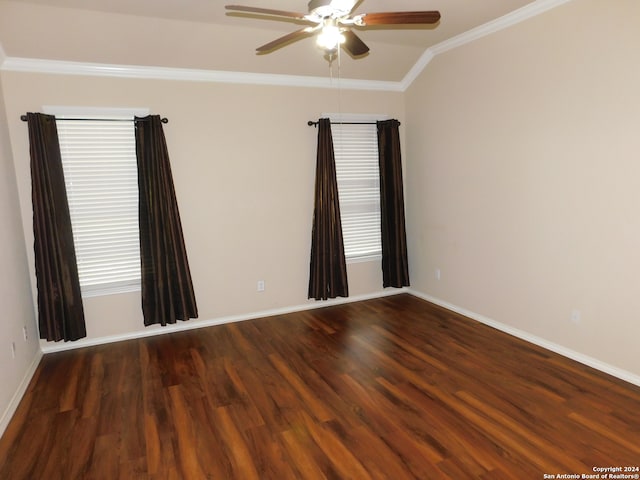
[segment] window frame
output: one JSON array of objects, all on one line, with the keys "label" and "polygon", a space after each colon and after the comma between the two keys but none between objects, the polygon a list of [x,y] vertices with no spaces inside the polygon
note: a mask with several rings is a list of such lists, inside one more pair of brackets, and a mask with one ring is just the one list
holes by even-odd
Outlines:
[{"label": "window frame", "polygon": [[[57,106],[44,106],[42,112],[55,116],[56,120],[75,119],[116,119],[131,120],[132,130],[134,127],[133,122],[134,116],[142,117],[149,115],[149,109],[143,108],[104,108]],[[80,264],[82,260],[78,258],[82,297],[85,298],[139,291],[141,290],[141,279],[139,275],[119,280],[104,281],[100,283],[93,283],[87,284],[83,279]],[[69,207],[72,218],[72,231],[74,223],[74,210],[79,210],[78,205],[73,203],[73,196],[68,189]],[[65,169],[65,158],[61,144],[61,153],[64,172]],[[78,249],[76,245],[77,257],[82,255],[77,253],[88,246],[86,244]],[[101,265],[108,265],[108,261],[103,256]],[[132,161],[136,162],[136,173],[137,171],[137,162],[134,151],[134,157]],[[65,182],[68,186],[67,172],[65,172]],[[77,243],[77,237],[74,230],[74,242]],[[137,222],[137,207],[136,205],[135,216]],[[128,210],[130,218],[133,211]],[[138,263],[139,261],[139,241],[138,246]],[[131,166],[125,168],[130,172]],[[129,177],[129,185],[131,185],[131,177]],[[136,193],[137,191],[137,179],[136,181]]]},{"label": "window frame", "polygon": [[[376,114],[328,113],[322,117],[328,117],[332,123],[346,122],[346,125],[332,125],[332,135],[334,147],[334,155],[336,162],[336,172],[340,205],[341,217],[349,207],[344,194],[345,190],[343,176],[344,159],[342,155],[342,147],[339,129],[350,128],[349,122],[372,124],[371,144],[366,145],[368,149],[375,152],[375,161],[369,157],[369,161],[375,164],[376,188],[365,187],[370,193],[375,192],[375,199],[372,203],[376,205],[377,223],[376,241],[379,248],[374,251],[362,253],[354,253],[348,251],[351,241],[349,232],[345,234],[344,219],[341,219],[343,234],[343,240],[345,244],[345,259],[347,264],[382,260],[381,219],[380,215],[379,158],[376,122],[389,119],[388,115]],[[363,174],[371,176],[373,165],[367,165],[367,159],[361,158],[365,164]],[[358,196],[354,201],[363,201],[364,196]],[[353,196],[353,192],[349,192],[349,196]],[[361,126],[353,125],[354,129]],[[353,163],[349,166],[353,168]],[[366,238],[370,240],[372,236]],[[364,156],[368,155],[365,151]],[[366,221],[362,223],[371,223]]]}]

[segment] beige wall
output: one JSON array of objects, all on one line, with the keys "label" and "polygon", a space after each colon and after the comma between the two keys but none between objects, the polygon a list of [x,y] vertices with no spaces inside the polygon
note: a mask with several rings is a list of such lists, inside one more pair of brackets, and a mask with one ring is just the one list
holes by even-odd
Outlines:
[{"label": "beige wall", "polygon": [[[423,293],[634,374],[640,374],[640,138],[640,63],[638,59],[640,2],[629,0],[602,1],[575,0],[527,21],[436,57],[406,93],[407,121],[408,219],[413,287]],[[570,317],[576,308],[582,314],[578,325]],[[441,280],[436,279],[436,269],[441,269]]]},{"label": "beige wall", "polygon": [[[317,131],[305,123],[328,111],[386,114],[404,121],[402,93],[348,91],[339,96],[338,90],[151,80],[121,79],[6,72],[2,74],[8,118],[27,246],[32,244],[30,195],[27,127],[18,117],[27,111],[41,111],[44,105],[111,107],[145,107],[170,119],[165,129],[201,321],[306,305]],[[88,340],[152,330],[143,328],[139,292],[85,299]],[[377,294],[383,290],[379,261],[348,265],[350,296]],[[257,280],[266,281],[266,290],[258,294],[256,287]]]},{"label": "beige wall", "polygon": [[[15,175],[6,120],[3,93],[3,85],[0,79],[0,304],[2,311],[0,318],[0,360],[2,367],[0,371],[0,436],[14,411],[7,410],[15,406],[10,403],[16,392],[25,387],[23,380],[29,380],[29,372],[39,354],[38,336],[33,305],[31,301],[29,273],[26,260],[26,251],[20,215]],[[28,340],[24,340],[22,328],[27,327]],[[15,359],[11,352],[12,341],[16,345]]]}]

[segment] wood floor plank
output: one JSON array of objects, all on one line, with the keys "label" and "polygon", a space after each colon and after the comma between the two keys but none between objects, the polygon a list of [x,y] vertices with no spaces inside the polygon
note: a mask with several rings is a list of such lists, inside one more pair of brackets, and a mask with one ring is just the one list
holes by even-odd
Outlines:
[{"label": "wood floor plank", "polygon": [[400,295],[242,322],[45,355],[0,443],[0,479],[133,479],[137,480],[232,479],[394,479],[464,480],[539,479],[546,474],[589,475],[595,466],[640,466],[640,388],[409,295]]},{"label": "wood floor plank", "polygon": [[245,440],[233,421],[228,409],[230,407],[220,407],[215,410],[215,415],[217,419],[217,424],[222,434],[222,438],[226,445],[232,462],[232,474],[240,478],[250,480],[259,480],[259,476]]},{"label": "wood floor plank", "polygon": [[281,374],[288,384],[290,389],[296,392],[300,397],[301,402],[318,421],[327,421],[334,418],[334,414],[325,405],[325,400],[321,398],[317,398],[314,390],[306,384],[312,379],[307,378],[303,379],[296,374],[279,355],[271,354],[269,358],[276,370]]},{"label": "wood floor plank", "polygon": [[97,436],[95,441],[91,464],[86,474],[85,478],[93,480],[104,480],[108,479],[121,478],[120,471],[120,463],[119,459],[120,449],[119,438],[117,434],[113,433]]},{"label": "wood floor plank", "polygon": [[291,457],[288,455],[279,435],[274,436],[272,432],[264,426],[259,426],[245,430],[244,435],[246,443],[260,479],[269,478],[276,478],[284,480],[294,480],[299,477],[296,473]]},{"label": "wood floor plank", "polygon": [[197,439],[195,435],[193,422],[188,410],[189,408],[182,392],[182,387],[179,385],[172,385],[168,388],[171,401],[171,409],[178,446],[177,450],[179,454],[180,467],[183,478],[196,480],[204,477],[199,461],[195,453],[196,451],[194,447],[197,443]]},{"label": "wood floor plank", "polygon": [[360,461],[347,447],[333,430],[328,422],[318,422],[310,417],[306,412],[302,411],[300,413],[304,426],[315,443],[325,454],[340,477],[346,479],[357,479],[366,480],[372,478]]},{"label": "wood floor plank", "polygon": [[312,453],[313,450],[309,447],[309,443],[300,439],[301,435],[298,428],[282,432],[283,445],[289,456],[292,467],[295,471],[299,478],[311,480],[324,480],[328,478],[319,467]]}]

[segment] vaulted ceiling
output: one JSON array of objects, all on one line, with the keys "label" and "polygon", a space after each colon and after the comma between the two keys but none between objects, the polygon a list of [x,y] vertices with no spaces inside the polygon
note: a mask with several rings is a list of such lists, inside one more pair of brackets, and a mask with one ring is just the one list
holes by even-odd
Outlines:
[{"label": "vaulted ceiling", "polygon": [[[256,55],[255,48],[285,34],[301,28],[299,24],[285,20],[264,20],[251,15],[228,14],[224,6],[229,3],[300,12],[307,12],[307,0],[275,0],[268,3],[249,0],[0,0],[0,43],[7,57],[145,66],[326,77],[330,73],[329,64],[311,38],[301,40],[266,55]],[[371,48],[370,54],[356,60],[343,52],[339,62],[333,61],[333,75],[347,78],[397,82],[402,80],[426,51],[489,23],[555,1],[553,0],[364,0],[356,6],[356,13],[394,11],[437,10],[441,12],[441,20],[437,25],[394,28],[368,28],[357,33]]]}]

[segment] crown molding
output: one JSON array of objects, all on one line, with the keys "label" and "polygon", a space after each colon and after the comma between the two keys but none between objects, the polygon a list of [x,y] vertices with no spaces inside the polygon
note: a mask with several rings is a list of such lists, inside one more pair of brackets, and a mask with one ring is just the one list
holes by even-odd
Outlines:
[{"label": "crown molding", "polygon": [[435,56],[475,41],[486,36],[497,32],[543,13],[561,5],[567,3],[572,0],[538,0],[532,3],[503,16],[479,26],[461,34],[439,43],[427,49],[403,79],[400,83],[402,87],[402,91],[405,91],[422,72]]},{"label": "crown molding", "polygon": [[225,71],[145,66],[107,64],[78,62],[12,57],[7,57],[0,69],[7,71],[107,77],[145,79],[151,79],[204,82],[261,85],[315,88],[338,88],[351,90],[401,91],[400,82],[351,79],[333,80],[329,78],[322,77]]},{"label": "crown molding", "polygon": [[404,92],[410,87],[413,82],[422,72],[433,59],[435,57],[435,53],[433,51],[433,46],[425,51],[405,76],[401,82],[401,90]]},{"label": "crown molding", "polygon": [[350,79],[333,80],[325,77],[223,71],[196,69],[91,63],[12,57],[7,57],[0,43],[0,70],[9,71],[56,74],[125,78],[187,81],[314,88],[339,88],[345,90],[359,90],[404,92],[422,72],[435,56],[469,43],[538,15],[573,0],[537,0],[532,3],[501,17],[431,47],[426,50],[401,81],[385,81]]}]

